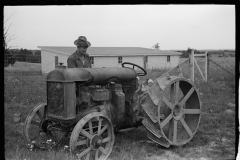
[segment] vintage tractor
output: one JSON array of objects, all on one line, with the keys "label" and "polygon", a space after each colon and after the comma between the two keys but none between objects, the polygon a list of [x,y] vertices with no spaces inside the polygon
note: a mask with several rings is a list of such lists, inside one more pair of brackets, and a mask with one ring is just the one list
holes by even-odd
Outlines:
[{"label": "vintage tractor", "polygon": [[111,68],[69,68],[59,67],[49,73],[46,78],[47,84],[47,103],[40,104],[33,108],[26,119],[24,133],[28,143],[35,142],[35,145],[40,147],[50,141],[54,142],[53,148],[60,148],[64,146],[69,146],[70,153],[77,156],[80,159],[107,159],[112,150],[114,142],[114,132],[122,129],[144,125],[148,138],[164,147],[184,145],[191,140],[196,132],[200,122],[201,104],[198,91],[192,83],[187,79],[180,76],[162,76],[153,81],[148,87],[147,91],[143,92],[138,81],[138,76],[144,76],[148,73],[142,68],[134,63],[124,62],[121,67]]}]

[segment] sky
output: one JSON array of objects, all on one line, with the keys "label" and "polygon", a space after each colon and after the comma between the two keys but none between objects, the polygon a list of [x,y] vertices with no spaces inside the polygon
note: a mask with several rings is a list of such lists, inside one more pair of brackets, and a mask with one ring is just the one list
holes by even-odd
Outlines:
[{"label": "sky", "polygon": [[80,36],[85,36],[92,45],[92,47],[137,47],[150,48],[158,42],[161,50],[185,50],[189,47],[199,50],[210,49],[235,49],[236,42],[235,41],[236,30],[235,25],[235,5],[100,5],[89,5],[69,6],[4,6],[4,27],[10,27],[8,31],[9,35],[13,35],[15,39],[11,40],[8,44],[11,48],[38,49],[37,46],[65,46],[74,47],[74,41]]}]

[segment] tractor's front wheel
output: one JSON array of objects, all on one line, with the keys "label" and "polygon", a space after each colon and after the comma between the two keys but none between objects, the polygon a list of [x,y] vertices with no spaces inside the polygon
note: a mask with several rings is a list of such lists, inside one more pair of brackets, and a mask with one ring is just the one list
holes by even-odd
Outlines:
[{"label": "tractor's front wheel", "polygon": [[111,121],[105,116],[101,113],[97,112],[94,112],[87,115],[80,120],[76,125],[73,130],[71,134],[70,141],[70,148],[71,154],[76,155],[78,159],[84,159],[88,160],[90,159],[99,160],[103,160],[107,159],[111,152],[113,147],[114,141],[114,136],[113,127]]},{"label": "tractor's front wheel", "polygon": [[40,143],[40,142],[39,138],[42,133],[46,134],[47,131],[46,130],[47,123],[46,116],[46,103],[41,103],[33,108],[28,115],[25,121],[24,130],[24,134],[27,142],[30,143],[33,141],[36,141]]}]

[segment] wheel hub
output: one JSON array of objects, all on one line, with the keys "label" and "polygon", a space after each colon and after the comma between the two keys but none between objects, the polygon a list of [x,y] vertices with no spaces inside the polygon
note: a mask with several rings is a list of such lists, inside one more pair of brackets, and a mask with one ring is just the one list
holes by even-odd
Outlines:
[{"label": "wheel hub", "polygon": [[173,107],[172,114],[174,119],[176,120],[180,120],[182,118],[183,114],[183,107],[178,103],[174,105],[176,106]]},{"label": "wheel hub", "polygon": [[47,129],[48,125],[50,122],[49,120],[43,120],[40,124],[40,126],[39,126],[42,130],[43,132],[47,133]]},{"label": "wheel hub", "polygon": [[98,135],[94,135],[91,140],[90,142],[92,149],[98,149],[102,144],[102,137]]}]

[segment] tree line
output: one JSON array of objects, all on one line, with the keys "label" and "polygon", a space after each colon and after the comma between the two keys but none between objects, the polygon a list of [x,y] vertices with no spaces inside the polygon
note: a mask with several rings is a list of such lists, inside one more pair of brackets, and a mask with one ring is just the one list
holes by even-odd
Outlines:
[{"label": "tree line", "polygon": [[189,48],[187,50],[179,51],[183,53],[182,54],[181,57],[184,58],[188,58],[189,57],[189,53],[190,55],[193,50],[194,52],[194,54],[198,54],[203,53],[195,49],[187,47]]},{"label": "tree line", "polygon": [[16,61],[24,62],[37,63],[41,63],[41,51],[39,50],[33,50],[35,51],[31,50],[24,49],[20,48],[22,49],[9,49],[4,51],[4,67],[8,66],[9,64],[13,65]]},{"label": "tree line", "polygon": [[[177,51],[182,53],[181,57],[184,58],[188,58],[192,51],[194,51],[194,54],[203,54],[206,52],[199,51],[195,49],[187,47],[189,48],[186,50],[181,50]],[[219,56],[220,57],[224,57],[229,56],[233,57],[236,55],[233,53],[228,55],[223,52],[229,51],[227,50],[215,50],[213,51],[208,51],[209,54],[213,55],[215,54]]]}]

